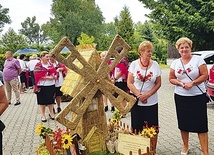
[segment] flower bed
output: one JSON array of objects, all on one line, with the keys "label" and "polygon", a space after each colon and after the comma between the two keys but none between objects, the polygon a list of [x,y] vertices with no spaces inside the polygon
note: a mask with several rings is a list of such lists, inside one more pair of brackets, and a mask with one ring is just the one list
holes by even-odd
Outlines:
[{"label": "flower bed", "polygon": [[[79,143],[77,139],[77,134],[75,134],[71,135],[69,129],[63,130],[60,128],[53,130],[49,128],[44,125],[40,124],[39,123],[35,131],[41,138],[42,139],[46,141],[44,143],[43,141],[37,149],[37,154],[40,155],[62,155],[67,155],[67,153],[71,153],[71,151],[73,155],[75,153],[78,155],[79,151],[80,152],[78,145]],[[84,147],[81,144],[82,148]],[[78,153],[77,152],[78,150]]]}]

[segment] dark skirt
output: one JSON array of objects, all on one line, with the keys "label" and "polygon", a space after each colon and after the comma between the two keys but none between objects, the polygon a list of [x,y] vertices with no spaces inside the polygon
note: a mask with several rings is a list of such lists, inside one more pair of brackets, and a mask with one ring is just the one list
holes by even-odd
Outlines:
[{"label": "dark skirt", "polygon": [[34,71],[30,71],[30,74],[32,85],[35,85],[35,80]]},{"label": "dark skirt", "polygon": [[62,96],[64,94],[60,91],[61,87],[55,87],[55,90],[56,96]]},{"label": "dark skirt", "polygon": [[26,72],[21,72],[20,75],[20,82],[22,83],[26,83]]},{"label": "dark skirt", "polygon": [[[115,82],[115,86],[116,86],[126,92],[127,92],[127,82]],[[118,97],[118,94],[116,93],[113,95],[116,97]]]},{"label": "dark skirt", "polygon": [[158,126],[158,104],[157,104],[150,106],[138,106],[137,103],[132,107],[131,112],[131,125],[133,129],[133,131],[136,130],[138,132],[143,130],[143,126],[147,125],[144,123],[147,122],[149,127],[154,126],[152,125],[157,126]]},{"label": "dark skirt", "polygon": [[207,99],[206,94],[199,95],[195,96],[181,96],[177,94],[174,94],[175,103],[176,107],[177,116],[178,124],[178,128],[182,131],[198,133],[203,133],[208,132],[208,127],[207,108]]},{"label": "dark skirt", "polygon": [[38,106],[39,105],[47,105],[54,104],[55,96],[55,85],[50,85],[52,86],[39,86],[37,87],[41,90],[40,91],[36,93],[37,97]]}]

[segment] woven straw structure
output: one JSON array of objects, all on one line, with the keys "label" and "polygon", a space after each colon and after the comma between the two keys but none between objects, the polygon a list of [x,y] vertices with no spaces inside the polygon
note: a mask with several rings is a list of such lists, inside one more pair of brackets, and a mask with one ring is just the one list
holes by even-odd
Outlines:
[{"label": "woven straw structure", "polygon": [[95,127],[92,127],[90,131],[86,137],[85,138],[83,142],[84,142],[87,148],[87,153],[93,152],[102,151],[106,149],[105,138],[106,138],[103,131],[94,126]]},{"label": "woven straw structure", "polygon": [[[102,97],[101,93],[105,94],[114,106],[123,114],[125,114],[130,111],[135,102],[135,98],[112,84],[108,76],[110,72],[127,53],[130,49],[129,45],[118,35],[117,35],[113,41],[105,58],[102,62],[95,48],[89,45],[82,47],[75,48],[70,41],[66,37],[61,40],[51,52],[54,56],[56,60],[66,65],[70,70],[67,75],[64,83],[62,89],[63,93],[71,95],[73,98],[67,107],[57,115],[56,120],[73,131],[81,135],[83,139],[86,137],[95,138],[87,135],[91,132],[92,128],[96,127],[98,129],[95,131],[102,131],[104,138],[107,134],[107,123],[103,105]],[[65,46],[71,51],[70,55],[66,58],[61,55],[60,52]],[[121,102],[125,99],[128,103],[126,107],[122,107]],[[119,46],[123,46],[123,49],[120,53],[115,49]],[[107,62],[111,57],[115,58],[108,67]],[[95,145],[101,148],[96,148],[99,150],[103,150],[103,146]],[[100,138],[102,137],[97,136],[97,143],[100,142]],[[115,93],[119,94],[117,98],[112,95]]]},{"label": "woven straw structure", "polygon": [[[77,93],[81,91],[81,90],[87,83],[86,79],[85,81],[84,78],[84,77],[80,75],[73,71],[74,70],[69,69],[67,74],[64,80],[63,84],[61,88],[61,91],[65,94],[67,94],[73,97],[77,95]],[[100,65],[101,61],[100,57],[93,45],[85,45],[83,46],[78,46],[78,51],[84,58],[93,68],[97,70],[99,65]],[[74,63],[77,67],[82,68],[82,64],[76,59],[75,61],[74,59]]]}]

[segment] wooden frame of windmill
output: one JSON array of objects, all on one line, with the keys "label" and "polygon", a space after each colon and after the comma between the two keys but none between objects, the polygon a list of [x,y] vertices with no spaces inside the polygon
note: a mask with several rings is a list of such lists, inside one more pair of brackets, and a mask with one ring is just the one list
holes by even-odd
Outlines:
[{"label": "wooden frame of windmill", "polygon": [[[118,35],[116,35],[112,43],[104,60],[101,62],[99,55],[94,47],[89,45],[76,49],[70,41],[66,37],[61,40],[51,52],[51,53],[55,58],[58,61],[64,64],[74,73],[78,74],[79,78],[77,78],[75,86],[70,94],[73,98],[69,104],[57,115],[56,120],[71,130],[72,132],[77,133],[81,136],[87,148],[87,155],[91,152],[97,151],[101,151],[106,149],[105,144],[105,139],[107,135],[107,123],[102,100],[102,94],[106,94],[105,95],[111,102],[121,113],[121,114],[125,114],[130,111],[135,102],[135,98],[115,86],[111,82],[108,76],[109,73],[117,64],[127,53],[130,49],[129,45]],[[60,52],[65,46],[71,51],[70,55],[66,58],[61,55]],[[90,53],[91,51],[91,57],[87,61],[82,54],[85,52]],[[125,99],[128,103],[126,107],[122,107],[121,102]],[[116,58],[112,61],[111,65],[107,65],[107,62],[111,57]],[[118,46],[122,46],[123,50],[119,53],[116,49]],[[113,96],[117,92],[118,97]],[[78,77],[75,74],[74,77]]]}]

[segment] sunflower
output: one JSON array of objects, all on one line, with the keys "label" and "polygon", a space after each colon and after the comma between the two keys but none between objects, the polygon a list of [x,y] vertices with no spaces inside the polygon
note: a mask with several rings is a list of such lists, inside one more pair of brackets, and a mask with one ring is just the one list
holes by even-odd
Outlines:
[{"label": "sunflower", "polygon": [[117,124],[118,120],[113,118],[109,121],[113,124]]},{"label": "sunflower", "polygon": [[62,137],[62,147],[63,149],[67,149],[71,146],[72,142],[71,144],[72,140],[71,136],[67,134],[63,134]]},{"label": "sunflower", "polygon": [[150,127],[152,128],[149,128],[148,134],[150,138],[154,137],[157,133],[155,129],[156,128]]},{"label": "sunflower", "polygon": [[38,124],[35,130],[36,133],[40,136],[42,133],[43,125],[42,124]]},{"label": "sunflower", "polygon": [[144,137],[145,136],[148,134],[148,129],[146,128],[144,128],[141,133]]}]

